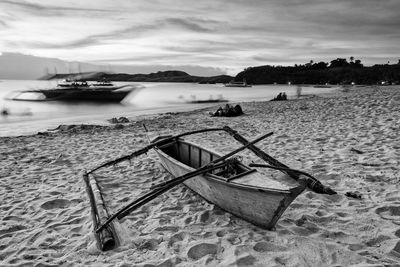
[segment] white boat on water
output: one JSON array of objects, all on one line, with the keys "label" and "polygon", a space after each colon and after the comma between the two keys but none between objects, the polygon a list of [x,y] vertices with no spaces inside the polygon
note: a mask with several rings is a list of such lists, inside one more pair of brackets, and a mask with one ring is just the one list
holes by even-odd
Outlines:
[{"label": "white boat on water", "polygon": [[68,88],[81,88],[90,87],[96,89],[103,88],[107,88],[116,87],[113,83],[107,80],[98,81],[93,83],[89,83],[85,81],[67,79],[62,81],[57,84],[57,87]]},{"label": "white boat on water", "polygon": [[230,81],[230,82],[225,84],[225,87],[250,87],[253,85],[247,84],[247,83],[245,79],[241,82]]},{"label": "white boat on water", "polygon": [[[57,87],[42,89],[33,89],[16,92],[19,93],[8,99],[14,100],[29,101],[50,101],[54,100],[63,101],[80,101],[103,102],[120,102],[130,93],[137,88],[129,85],[123,85],[117,86],[110,82],[103,81],[92,84],[90,84],[85,81],[75,81],[65,80],[58,83]],[[42,97],[30,99],[21,98],[20,96],[27,93],[34,93]]]}]

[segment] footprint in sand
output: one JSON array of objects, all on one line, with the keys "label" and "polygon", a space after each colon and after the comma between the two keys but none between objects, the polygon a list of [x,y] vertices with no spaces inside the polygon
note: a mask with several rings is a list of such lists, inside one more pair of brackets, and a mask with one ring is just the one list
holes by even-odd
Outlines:
[{"label": "footprint in sand", "polygon": [[395,236],[400,238],[400,229],[399,229],[395,232]]},{"label": "footprint in sand", "polygon": [[273,244],[269,242],[266,242],[262,241],[257,243],[256,243],[253,248],[255,251],[260,252],[270,252],[281,251],[285,251],[288,250],[284,247]]},{"label": "footprint in sand", "polygon": [[69,200],[61,199],[55,199],[53,200],[47,201],[42,204],[41,207],[43,209],[48,210],[61,208],[65,208],[69,206],[70,205],[70,201]]},{"label": "footprint in sand", "polygon": [[231,265],[238,266],[250,266],[254,265],[254,264],[257,260],[254,256],[250,255],[244,255],[238,258],[237,259],[234,264]]},{"label": "footprint in sand", "polygon": [[227,231],[225,230],[220,230],[216,232],[216,236],[218,237],[222,237],[226,235]]},{"label": "footprint in sand", "polygon": [[0,230],[0,235],[7,234],[23,230],[24,230],[28,227],[21,225],[13,225],[5,229]]},{"label": "footprint in sand", "polygon": [[205,243],[201,243],[193,246],[189,249],[187,254],[189,258],[196,260],[197,260],[209,254],[216,254],[218,250],[218,246],[215,244]]},{"label": "footprint in sand", "polygon": [[388,105],[390,107],[398,107],[400,103],[400,96],[395,96],[393,97],[389,100]]},{"label": "footprint in sand", "polygon": [[384,206],[386,207],[381,207],[376,209],[375,212],[383,218],[386,219],[399,219],[400,215],[400,206]]},{"label": "footprint in sand", "polygon": [[176,242],[180,242],[183,241],[186,235],[186,233],[182,232],[176,234],[171,237],[168,243],[169,246],[173,246]]},{"label": "footprint in sand", "polygon": [[160,242],[159,241],[159,240],[152,238],[145,240],[139,244],[138,248],[142,250],[157,250],[157,248]]},{"label": "footprint in sand", "polygon": [[206,211],[200,213],[199,217],[198,218],[198,222],[202,223],[206,223],[210,218],[210,211],[206,210]]},{"label": "footprint in sand", "polygon": [[357,251],[363,249],[365,246],[362,244],[351,244],[347,247],[352,251]]},{"label": "footprint in sand", "polygon": [[396,256],[400,256],[400,240],[399,243],[398,241],[392,250]]},{"label": "footprint in sand", "polygon": [[380,245],[380,243],[381,243],[387,240],[391,239],[391,237],[383,235],[380,235],[375,238],[373,238],[365,242],[366,245],[370,247],[372,247]]}]

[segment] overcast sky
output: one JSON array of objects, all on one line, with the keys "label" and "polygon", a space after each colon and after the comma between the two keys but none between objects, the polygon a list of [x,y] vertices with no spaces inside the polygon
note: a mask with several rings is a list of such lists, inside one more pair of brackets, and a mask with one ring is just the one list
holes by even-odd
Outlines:
[{"label": "overcast sky", "polygon": [[230,74],[235,74],[247,66],[268,65],[290,65],[311,61],[330,61],[338,57],[354,57],[366,65],[391,62],[396,64],[400,56],[400,0],[196,0],[24,0],[0,0],[0,52],[15,52],[44,57],[53,57],[71,61],[111,64],[158,65],[191,65],[218,68]]}]

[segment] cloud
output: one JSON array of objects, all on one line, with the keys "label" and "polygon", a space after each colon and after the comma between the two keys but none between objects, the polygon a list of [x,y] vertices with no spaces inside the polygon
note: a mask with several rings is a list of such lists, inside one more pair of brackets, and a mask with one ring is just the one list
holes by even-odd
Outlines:
[{"label": "cloud", "polygon": [[18,7],[23,8],[27,10],[40,10],[38,11],[46,10],[47,8],[41,5],[28,2],[24,1],[16,2],[14,1],[4,0],[0,2],[2,3],[0,4],[5,5],[9,5]]},{"label": "cloud", "polygon": [[160,64],[165,61],[169,61],[172,59],[177,59],[184,58],[188,55],[184,54],[181,54],[177,53],[173,54],[167,53],[161,53],[157,54],[152,54],[129,56],[119,58],[101,59],[92,62],[104,62],[106,61],[112,63],[133,63],[137,64],[152,63],[152,64],[156,63]]},{"label": "cloud", "polygon": [[224,41],[202,40],[192,40],[184,43],[180,45],[174,44],[176,45],[166,45],[162,47],[167,51],[183,53],[206,53],[217,54],[222,52],[226,52],[228,50],[232,50],[234,46],[236,46],[235,42]]},{"label": "cloud", "polygon": [[1,33],[0,48],[40,55],[48,55],[72,60],[76,56],[79,60],[121,62],[131,62],[146,61],[172,65],[181,64],[189,65],[194,64],[234,68],[241,66],[263,64],[290,64],[333,59],[338,57],[356,56],[372,62],[388,57],[384,62],[398,57],[398,43],[400,43],[400,17],[397,12],[400,8],[400,1],[396,0],[287,0],[254,0],[250,1],[236,0],[204,0],[200,1],[188,0],[168,0],[135,1],[117,0],[111,1],[101,0],[94,1],[62,0],[18,1],[4,0],[0,2],[0,27]]},{"label": "cloud", "polygon": [[176,26],[189,32],[202,33],[209,33],[213,30],[200,26],[200,23],[210,24],[214,25],[218,24],[218,21],[194,19],[190,21],[184,18],[180,19],[170,18],[162,19],[146,24],[135,24],[124,28],[97,34],[90,35],[70,41],[59,42],[29,41],[23,41],[20,43],[30,47],[41,48],[50,48],[54,49],[59,48],[74,48],[87,47],[93,45],[101,45],[107,41],[115,42],[119,40],[128,40],[137,39],[143,36],[150,35],[155,32],[160,32],[164,30],[173,32],[178,30],[173,28]]},{"label": "cloud", "polygon": [[[200,23],[204,24],[206,24],[206,21],[196,20],[184,18],[169,18],[162,21],[170,25],[176,25],[188,30],[196,32],[212,32],[212,30],[206,27],[202,26],[201,25]],[[201,22],[199,23],[195,23],[197,22]]]},{"label": "cloud", "polygon": [[36,3],[24,1],[20,1],[2,0],[0,3],[0,7],[3,6],[5,10],[8,10],[27,13],[32,15],[45,16],[59,16],[61,15],[66,16],[70,16],[79,15],[75,12],[78,12],[80,16],[82,13],[93,12],[99,12],[103,13],[115,12],[112,10],[92,8],[75,7],[59,5],[44,5]]},{"label": "cloud", "polygon": [[5,21],[1,20],[0,21],[0,28],[8,28],[9,26],[8,25]]}]

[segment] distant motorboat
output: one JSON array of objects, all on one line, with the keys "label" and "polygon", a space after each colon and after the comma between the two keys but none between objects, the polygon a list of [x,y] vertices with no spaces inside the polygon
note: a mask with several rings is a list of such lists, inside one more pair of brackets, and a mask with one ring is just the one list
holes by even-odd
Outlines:
[{"label": "distant motorboat", "polygon": [[247,84],[246,80],[245,79],[241,82],[238,82],[232,81],[228,83],[225,84],[225,87],[252,87],[252,85]]},{"label": "distant motorboat", "polygon": [[[89,84],[85,81],[70,81],[66,80],[57,84],[57,88],[45,89],[39,89],[20,91],[18,95],[11,98],[12,100],[31,101],[79,101],[102,102],[120,102],[136,88],[128,85],[116,86],[109,82],[105,82]],[[23,99],[19,98],[20,95],[27,93],[36,93],[45,96],[41,99]]]},{"label": "distant motorboat", "polygon": [[[57,87],[67,88],[68,87],[74,87],[83,86],[83,83],[78,81],[67,79],[60,81],[57,85]],[[86,86],[88,85],[86,81],[85,84],[86,82]]]},{"label": "distant motorboat", "polygon": [[113,86],[115,85],[111,82],[107,80],[100,80],[102,81],[98,81],[95,83],[91,84],[91,86],[96,87],[108,87]]}]

